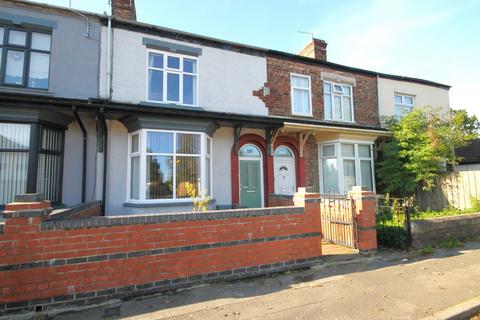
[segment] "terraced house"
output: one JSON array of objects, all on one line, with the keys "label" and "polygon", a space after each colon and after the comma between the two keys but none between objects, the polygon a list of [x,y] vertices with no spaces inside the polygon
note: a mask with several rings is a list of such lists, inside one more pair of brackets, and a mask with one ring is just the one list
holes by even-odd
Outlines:
[{"label": "terraced house", "polygon": [[374,162],[375,142],[389,134],[381,125],[381,115],[404,114],[415,106],[434,105],[448,108],[448,86],[429,81],[379,73],[332,63],[327,60],[327,43],[314,38],[296,55],[183,32],[136,21],[134,0],[112,0],[112,17],[23,1],[1,0],[0,4],[0,48],[2,55],[0,74],[0,197],[2,204],[10,202],[15,194],[41,191],[57,206],[69,206],[99,200],[106,215],[188,211],[193,206],[185,184],[192,183],[197,191],[206,191],[213,199],[209,208],[259,207],[291,204],[291,197],[298,187],[309,187],[322,193],[346,193],[356,184],[375,191]]}]

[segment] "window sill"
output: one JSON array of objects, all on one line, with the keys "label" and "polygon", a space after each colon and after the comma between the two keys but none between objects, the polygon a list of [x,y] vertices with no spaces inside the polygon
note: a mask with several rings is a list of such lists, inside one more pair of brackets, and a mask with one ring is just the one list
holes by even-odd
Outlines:
[{"label": "window sill", "polygon": [[346,124],[357,124],[357,122],[355,121],[350,121],[338,120],[324,119],[325,122],[333,123]]},{"label": "window sill", "polygon": [[171,103],[156,102],[148,101],[142,101],[141,100],[140,105],[146,106],[159,107],[174,109],[185,110],[204,110],[203,108],[199,106],[187,105]]},{"label": "window sill", "polygon": [[309,114],[295,113],[292,112],[292,116],[307,117],[313,118],[313,114]]},{"label": "window sill", "polygon": [[[182,201],[160,202],[127,202],[123,203],[123,207],[140,208],[156,208],[171,207],[188,206],[192,206],[193,202],[190,200],[186,201]],[[216,202],[215,199],[211,199],[208,204],[213,204]]]},{"label": "window sill", "polygon": [[0,85],[0,92],[17,93],[24,93],[42,95],[46,95],[50,96],[54,95],[54,92],[46,90],[38,89],[34,89],[17,87]]}]

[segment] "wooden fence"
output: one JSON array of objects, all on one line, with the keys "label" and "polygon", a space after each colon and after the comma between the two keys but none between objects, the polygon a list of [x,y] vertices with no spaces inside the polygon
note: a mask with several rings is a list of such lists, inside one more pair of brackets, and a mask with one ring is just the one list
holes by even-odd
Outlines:
[{"label": "wooden fence", "polygon": [[440,210],[449,206],[461,209],[469,208],[472,206],[471,201],[472,198],[480,199],[480,164],[466,164],[464,165],[460,165],[455,168],[455,171],[448,175],[438,179],[436,187],[430,191],[427,192],[419,190],[417,193],[416,201],[421,210],[425,210],[429,208],[435,210]]}]

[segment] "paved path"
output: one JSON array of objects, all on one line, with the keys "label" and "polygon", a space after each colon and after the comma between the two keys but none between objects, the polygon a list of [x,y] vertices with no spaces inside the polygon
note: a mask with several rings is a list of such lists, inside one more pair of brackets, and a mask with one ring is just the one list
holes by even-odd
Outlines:
[{"label": "paved path", "polygon": [[[138,301],[128,301],[122,303],[120,318],[125,319],[270,319],[416,319],[424,317],[451,306],[480,295],[480,242],[469,242],[464,248],[445,250],[438,250],[434,256],[411,259],[404,261],[396,254],[383,254],[373,258],[361,259],[354,263],[332,266],[325,265],[299,272],[272,277],[208,286],[174,294],[158,296]],[[102,317],[100,311],[93,311],[78,315],[64,315],[58,319],[93,319]]]}]

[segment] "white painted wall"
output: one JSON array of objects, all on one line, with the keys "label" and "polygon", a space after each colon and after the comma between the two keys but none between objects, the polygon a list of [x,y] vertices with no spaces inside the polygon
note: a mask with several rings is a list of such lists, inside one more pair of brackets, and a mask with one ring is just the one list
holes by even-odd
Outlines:
[{"label": "white painted wall", "polygon": [[[252,91],[260,89],[266,81],[266,58],[189,43],[176,41],[147,34],[119,29],[114,29],[113,64],[113,100],[122,102],[137,103],[146,101],[147,69],[147,49],[142,42],[143,37],[200,48],[202,48],[202,54],[198,59],[198,81],[199,85],[198,96],[199,106],[210,111],[227,112],[260,115],[267,115],[268,111],[263,102],[258,98],[252,95]],[[102,43],[100,73],[100,96],[106,97],[106,80],[107,30],[105,26],[102,31]]]},{"label": "white painted wall", "polygon": [[[62,198],[62,202],[67,205],[73,205],[81,203],[82,186],[83,136],[79,126],[75,120],[68,127],[65,134],[64,169],[63,177]],[[87,163],[86,186],[86,202],[98,199],[95,195],[95,164],[97,141],[96,124],[95,119],[81,115],[81,118],[87,131]]]},{"label": "white painted wall", "polygon": [[395,107],[394,96],[396,93],[410,95],[415,96],[414,107],[426,107],[424,106],[440,107],[443,113],[449,113],[449,90],[433,86],[403,81],[382,78],[378,78],[378,85],[379,109],[380,116],[390,116],[395,115]]}]

